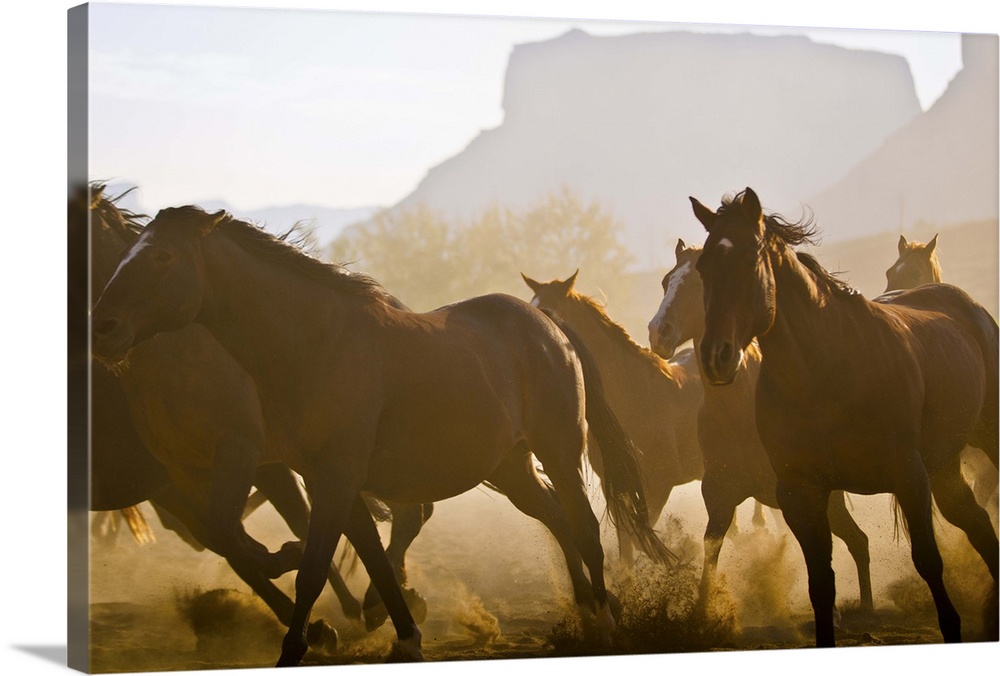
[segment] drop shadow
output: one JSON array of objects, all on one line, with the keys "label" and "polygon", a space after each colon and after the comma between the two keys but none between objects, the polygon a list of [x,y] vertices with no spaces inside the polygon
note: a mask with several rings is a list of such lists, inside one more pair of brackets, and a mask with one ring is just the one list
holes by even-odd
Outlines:
[{"label": "drop shadow", "polygon": [[67,666],[68,650],[67,645],[12,645],[11,647],[15,649],[61,666]]}]

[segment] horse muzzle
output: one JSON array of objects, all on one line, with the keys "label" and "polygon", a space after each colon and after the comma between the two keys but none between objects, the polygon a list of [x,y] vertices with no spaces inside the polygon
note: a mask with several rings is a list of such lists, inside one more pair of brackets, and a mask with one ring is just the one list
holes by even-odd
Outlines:
[{"label": "horse muzzle", "polygon": [[95,319],[92,328],[92,337],[91,352],[94,357],[108,366],[114,366],[123,362],[135,341],[134,331],[125,323],[113,318],[105,318],[103,319]]},{"label": "horse muzzle", "polygon": [[728,385],[734,381],[742,364],[744,351],[735,347],[734,343],[727,341],[717,341],[708,342],[703,340],[701,346],[701,355],[703,378],[712,385]]},{"label": "horse muzzle", "polygon": [[679,344],[674,327],[670,324],[661,325],[657,323],[651,322],[648,326],[650,349],[656,354],[664,359],[669,359],[673,357]]}]

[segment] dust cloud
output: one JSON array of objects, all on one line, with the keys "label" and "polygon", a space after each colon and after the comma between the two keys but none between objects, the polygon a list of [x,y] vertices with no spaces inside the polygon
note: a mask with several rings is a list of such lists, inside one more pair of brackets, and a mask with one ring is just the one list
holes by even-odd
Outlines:
[{"label": "dust cloud", "polygon": [[[407,557],[409,584],[426,598],[429,614],[421,626],[425,655],[429,661],[597,654],[583,636],[562,554],[545,527],[515,510],[503,496],[482,488],[439,504]],[[720,556],[718,589],[704,615],[695,611],[701,568],[701,537],[706,521],[698,482],[677,488],[655,528],[680,561],[666,568],[640,556],[633,569],[620,564],[613,528],[603,521],[608,587],[622,605],[611,653],[634,654],[768,648],[798,648],[812,644],[811,613],[800,549],[777,511],[766,510],[766,526],[751,525],[752,501],[741,506]],[[234,667],[271,666],[279,653],[284,628],[217,555],[193,550],[172,533],[161,528],[147,505],[143,507],[157,538],[153,544],[137,545],[126,531],[94,543],[92,555],[92,667],[97,672]],[[834,557],[840,616],[839,645],[939,643],[935,612],[925,585],[915,574],[905,538],[894,539],[892,509],[887,496],[851,496],[850,509],[871,540],[875,617],[860,613],[857,572],[844,544],[835,539]],[[991,587],[987,569],[960,532],[938,518],[936,525],[946,568],[946,582],[962,617],[965,640],[985,640],[983,592]],[[327,619],[340,633],[336,652],[309,651],[303,664],[381,663],[390,658],[394,636],[390,622],[371,633],[345,617],[332,593],[326,588],[316,604],[312,619]],[[291,536],[267,505],[246,520],[250,533],[274,549]],[[361,568],[346,581],[357,598],[361,598],[369,581]],[[294,573],[275,581],[291,596]],[[590,486],[597,514],[603,513],[598,486]],[[388,525],[379,526],[387,542]]]}]

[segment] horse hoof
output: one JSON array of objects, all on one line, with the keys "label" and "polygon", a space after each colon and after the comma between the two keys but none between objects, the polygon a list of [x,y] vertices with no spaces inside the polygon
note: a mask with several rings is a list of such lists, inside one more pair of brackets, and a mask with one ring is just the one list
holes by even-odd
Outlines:
[{"label": "horse hoof", "polygon": [[289,667],[298,666],[302,658],[308,650],[307,643],[298,641],[291,641],[287,636],[283,642],[281,655],[275,667]]},{"label": "horse hoof", "polygon": [[394,643],[386,662],[422,662],[424,659],[421,648],[421,634],[417,630],[412,638],[404,640],[398,640]]},{"label": "horse hoof", "polygon": [[362,607],[360,603],[356,601],[352,603],[349,602],[342,604],[342,609],[346,618],[354,622],[362,622]]},{"label": "horse hoof", "polygon": [[616,624],[621,622],[622,612],[622,605],[620,600],[614,595],[608,592],[607,596],[608,602],[608,606],[611,612],[612,617]]},{"label": "horse hoof", "polygon": [[426,620],[427,614],[427,603],[424,597],[418,592],[411,588],[404,588],[402,591],[405,602],[416,624],[421,624]]},{"label": "horse hoof", "polygon": [[596,618],[596,627],[597,639],[600,645],[605,648],[610,648],[613,641],[613,635],[616,625],[616,623],[609,606],[606,603],[597,609]]},{"label": "horse hoof", "polygon": [[330,653],[337,651],[339,639],[336,629],[324,620],[318,620],[309,625],[306,636],[308,645],[313,648]]},{"label": "horse hoof", "polygon": [[380,601],[376,605],[366,606],[363,611],[366,630],[370,632],[374,631],[383,625],[388,618],[388,613],[384,605]]}]

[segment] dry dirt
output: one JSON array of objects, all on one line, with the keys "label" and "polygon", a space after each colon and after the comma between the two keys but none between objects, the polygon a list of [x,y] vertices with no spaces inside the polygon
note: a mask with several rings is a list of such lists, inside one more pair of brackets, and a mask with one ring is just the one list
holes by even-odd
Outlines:
[{"label": "dry dirt", "polygon": [[[553,539],[540,525],[514,510],[505,498],[481,489],[442,503],[409,552],[409,582],[426,597],[429,613],[421,628],[426,659],[436,661],[542,657],[597,654],[581,638],[565,568]],[[604,526],[610,587],[623,602],[622,616],[611,655],[800,648],[812,644],[811,617],[799,547],[776,512],[767,511],[768,523],[761,531],[750,524],[750,502],[740,508],[737,533],[730,533],[720,563],[721,589],[709,620],[695,620],[692,614],[701,562],[700,534],[706,524],[697,483],[676,489],[657,528],[682,560],[672,569],[656,567],[642,557],[631,573],[618,564],[614,534]],[[160,527],[148,505],[143,510],[156,530],[157,542],[139,547],[125,532],[108,541],[95,542],[92,557],[91,612],[92,670],[98,672],[143,671],[272,666],[279,654],[283,629],[220,558],[209,552],[197,552]],[[852,496],[853,514],[871,538],[876,614],[871,618],[858,611],[857,574],[845,546],[835,539],[834,558],[841,618],[837,636],[839,646],[936,644],[941,642],[928,591],[913,571],[905,538],[895,539],[888,499]],[[981,614],[992,580],[961,534],[938,520],[949,589],[962,616],[965,641],[986,641]],[[303,664],[352,664],[385,662],[395,637],[389,624],[370,634],[345,618],[328,589],[316,604],[313,618],[327,618],[338,630],[341,643],[335,653],[309,652]],[[250,517],[247,529],[274,549],[289,536],[266,506]],[[348,580],[357,597],[361,597],[368,580],[362,569]],[[294,576],[289,573],[278,582],[291,594]],[[994,623],[997,610],[995,591],[991,601]]]}]

